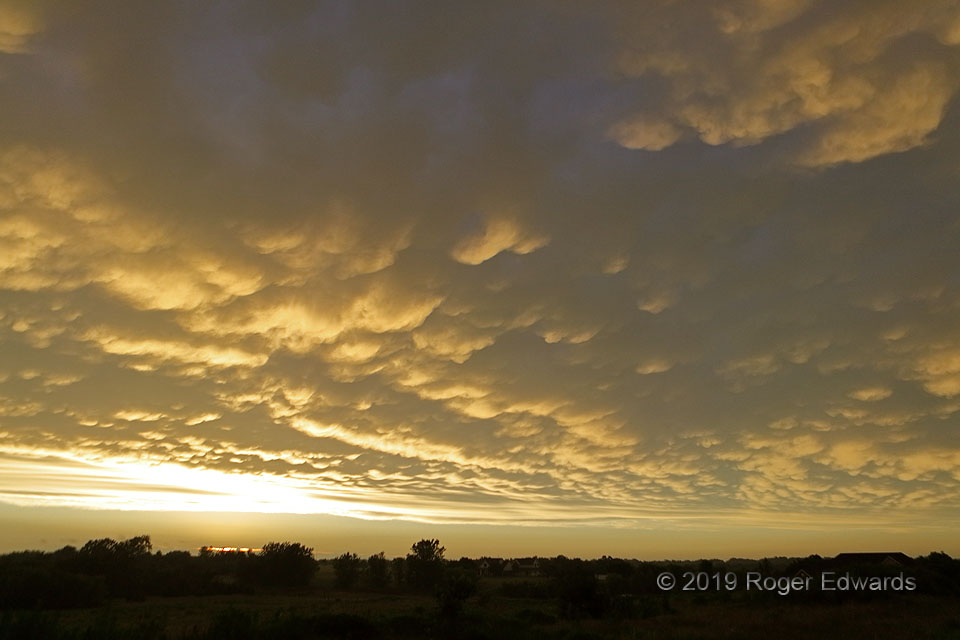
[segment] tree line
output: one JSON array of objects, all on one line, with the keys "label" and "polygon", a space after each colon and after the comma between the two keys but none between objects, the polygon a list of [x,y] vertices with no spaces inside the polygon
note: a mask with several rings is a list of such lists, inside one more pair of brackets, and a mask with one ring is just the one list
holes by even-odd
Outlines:
[{"label": "tree line", "polygon": [[139,600],[151,596],[204,595],[249,592],[261,588],[305,586],[313,576],[316,566],[310,549],[298,543],[268,543],[259,553],[228,553],[204,551],[195,556],[186,551],[154,552],[149,535],[144,535],[120,541],[107,538],[90,540],[81,547],[67,546],[53,552],[23,551],[0,556],[0,608],[68,608],[97,606],[112,597]]},{"label": "tree line", "polygon": [[[318,568],[312,549],[296,542],[270,542],[257,551],[220,550],[204,546],[196,556],[184,551],[154,552],[150,537],[143,535],[119,541],[108,538],[90,540],[79,548],[67,546],[53,552],[31,551],[14,552],[0,556],[0,609],[69,608],[98,606],[110,598],[143,599],[149,596],[172,596],[247,593],[274,589],[304,589],[311,585]],[[349,589],[360,587],[379,589],[393,587],[411,591],[436,593],[442,608],[454,609],[475,590],[475,577],[445,562],[444,549],[437,540],[422,540],[412,545],[408,556],[389,560],[382,551],[364,560],[355,554],[345,553],[331,561],[334,571],[336,588]]]},{"label": "tree line", "polygon": [[[118,541],[107,538],[91,540],[78,549],[70,545],[53,552],[25,551],[0,555],[0,609],[59,609],[97,606],[112,598],[143,599],[149,596],[192,596],[317,588],[316,574],[321,565],[332,566],[333,588],[343,590],[358,589],[431,594],[436,597],[441,615],[456,617],[467,599],[476,594],[479,577],[498,559],[445,559],[445,549],[437,539],[423,539],[413,544],[405,556],[388,559],[382,551],[365,558],[348,551],[331,560],[314,560],[312,549],[296,542],[270,542],[257,551],[227,551],[204,547],[197,556],[185,551],[154,552],[149,535]],[[554,600],[559,604],[559,612],[563,617],[644,616],[670,608],[669,598],[656,587],[656,576],[665,570],[678,576],[689,570],[702,572],[760,570],[766,575],[793,575],[800,570],[814,572],[830,561],[814,555],[803,559],[766,559],[759,561],[638,562],[605,556],[594,561],[559,557],[536,559],[537,574],[487,584],[500,596]],[[913,559],[908,571],[916,577],[921,593],[960,595],[960,562],[941,552]],[[872,575],[881,569],[875,566],[861,568]],[[707,597],[732,597],[720,591]]]}]

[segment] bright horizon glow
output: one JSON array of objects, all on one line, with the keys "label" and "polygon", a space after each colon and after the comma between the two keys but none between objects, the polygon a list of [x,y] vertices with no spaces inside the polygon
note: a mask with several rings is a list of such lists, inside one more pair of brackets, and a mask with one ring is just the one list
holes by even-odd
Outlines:
[{"label": "bright horizon glow", "polygon": [[[307,479],[261,474],[250,476],[207,469],[188,468],[178,464],[124,460],[88,461],[47,452],[4,450],[0,459],[0,493],[7,502],[23,507],[50,505],[98,510],[204,512],[343,516],[365,520],[405,520],[427,524],[468,524],[489,525],[508,524],[521,527],[534,527],[546,524],[569,527],[643,529],[642,521],[682,528],[698,523],[721,528],[733,526],[777,529],[821,531],[825,525],[883,529],[889,532],[917,533],[927,529],[940,529],[942,525],[917,521],[923,510],[889,514],[878,512],[851,515],[842,511],[830,517],[821,512],[813,519],[809,513],[735,510],[708,512],[645,513],[641,510],[609,510],[600,514],[584,514],[575,509],[544,508],[542,512],[532,511],[529,504],[518,511],[472,513],[462,509],[453,510],[440,506],[434,510],[413,507],[414,498],[399,496],[411,506],[397,507],[377,503],[378,494],[371,494],[366,502],[325,498],[307,494],[324,492],[336,496],[336,490],[316,488]],[[17,492],[27,479],[69,477],[77,492],[40,496]],[[5,457],[12,453],[20,453],[16,459]]]}]

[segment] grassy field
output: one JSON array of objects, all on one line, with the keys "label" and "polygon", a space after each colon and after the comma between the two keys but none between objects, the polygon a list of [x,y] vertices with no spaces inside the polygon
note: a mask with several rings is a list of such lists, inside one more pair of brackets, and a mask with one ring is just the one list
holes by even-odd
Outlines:
[{"label": "grassy field", "polygon": [[639,614],[629,617],[564,619],[555,600],[499,596],[504,580],[482,581],[480,589],[457,619],[441,619],[434,597],[396,593],[350,592],[316,589],[301,593],[194,597],[151,598],[141,602],[114,601],[104,607],[63,611],[6,613],[0,620],[0,638],[87,639],[101,638],[182,639],[208,638],[450,638],[507,640],[514,638],[601,639],[679,639],[684,638],[763,639],[848,638],[852,639],[899,638],[960,639],[960,602],[956,598],[907,595],[866,602],[812,603],[786,598],[755,600],[742,598],[712,599],[683,595],[647,597]]}]

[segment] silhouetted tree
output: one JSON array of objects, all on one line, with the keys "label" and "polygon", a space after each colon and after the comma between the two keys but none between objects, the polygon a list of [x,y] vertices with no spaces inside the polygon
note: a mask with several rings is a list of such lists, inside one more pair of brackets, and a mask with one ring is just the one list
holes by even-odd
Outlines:
[{"label": "silhouetted tree", "polygon": [[919,591],[930,594],[949,594],[956,595],[960,594],[960,560],[955,559],[943,552],[933,552],[926,556],[918,557],[914,568]]},{"label": "silhouetted tree", "polygon": [[402,557],[392,558],[390,562],[390,572],[394,583],[398,586],[402,585],[407,578],[405,569],[406,567],[406,559]]},{"label": "silhouetted tree", "polygon": [[819,555],[813,554],[803,558],[799,558],[792,561],[788,564],[784,571],[784,575],[790,576],[794,576],[798,571],[803,570],[809,573],[815,572],[820,568],[823,563],[823,558]]},{"label": "silhouetted tree", "polygon": [[298,543],[282,542],[270,542],[264,546],[257,558],[258,562],[259,575],[263,583],[272,586],[300,587],[307,586],[316,570],[316,564],[312,556],[312,549]]},{"label": "silhouetted tree", "polygon": [[757,567],[759,572],[764,576],[768,576],[773,575],[773,565],[769,558],[763,557],[759,562]]},{"label": "silhouetted tree", "polygon": [[388,562],[383,551],[379,553],[372,555],[367,559],[367,579],[370,586],[377,589],[383,588],[386,586],[388,578]]},{"label": "silhouetted tree", "polygon": [[335,574],[335,584],[338,588],[345,589],[349,589],[355,586],[359,578],[362,560],[355,554],[347,552],[334,559],[333,563]]},{"label": "silhouetted tree", "polygon": [[87,541],[77,554],[77,565],[80,571],[89,575],[103,576],[112,595],[130,598],[143,598],[146,594],[146,575],[152,546],[149,536],[143,535],[119,542],[106,538]]},{"label": "silhouetted tree", "polygon": [[168,596],[203,593],[209,590],[209,585],[212,575],[204,572],[200,558],[195,558],[185,551],[172,551],[155,558],[150,578],[150,593]]},{"label": "silhouetted tree", "polygon": [[433,539],[424,539],[411,546],[412,553],[406,556],[406,569],[409,582],[418,589],[432,589],[438,582],[442,574],[444,547],[440,546],[439,540]]},{"label": "silhouetted tree", "polygon": [[478,565],[476,561],[470,558],[466,557],[462,557],[455,563],[459,568],[464,571],[476,575],[478,570]]}]

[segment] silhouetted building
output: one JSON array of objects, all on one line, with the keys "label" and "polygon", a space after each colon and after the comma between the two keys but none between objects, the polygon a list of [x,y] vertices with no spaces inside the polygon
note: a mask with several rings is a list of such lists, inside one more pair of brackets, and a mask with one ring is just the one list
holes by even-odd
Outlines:
[{"label": "silhouetted building", "polygon": [[504,564],[504,560],[500,558],[496,558],[482,557],[477,564],[477,569],[478,575],[482,577],[487,576],[498,576],[502,575]]},{"label": "silhouetted building", "polygon": [[914,560],[902,552],[871,552],[869,553],[843,553],[839,554],[833,558],[831,564],[835,566],[874,565],[880,565],[894,567],[904,567],[912,565]]},{"label": "silhouetted building", "polygon": [[503,567],[502,574],[505,576],[511,576],[534,577],[540,575],[540,566],[539,559],[535,557],[529,558],[513,559],[506,562]]}]

